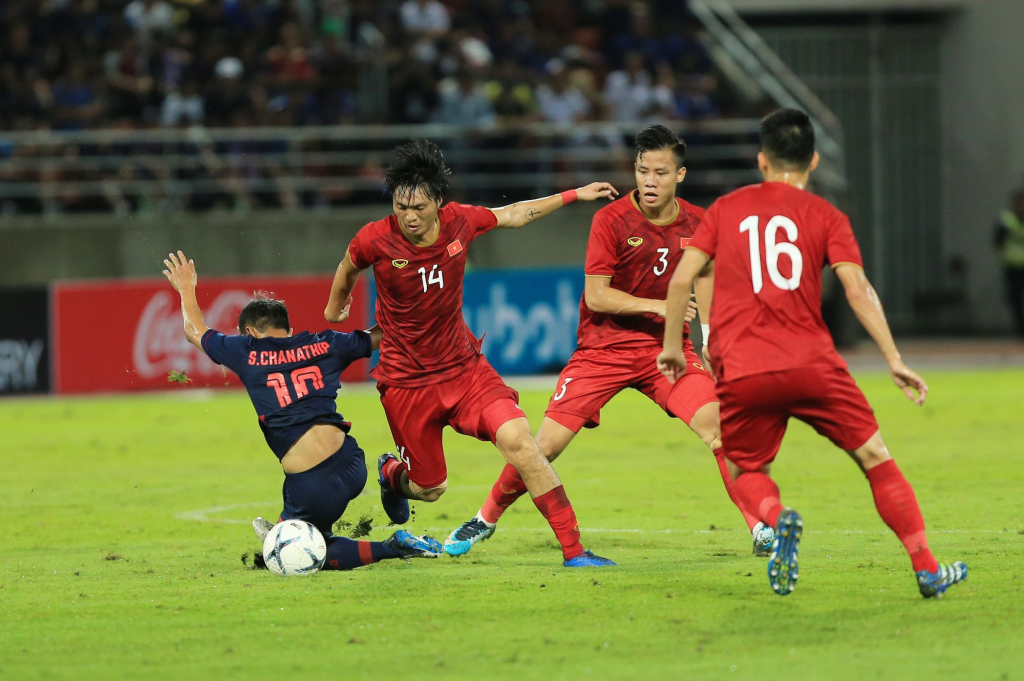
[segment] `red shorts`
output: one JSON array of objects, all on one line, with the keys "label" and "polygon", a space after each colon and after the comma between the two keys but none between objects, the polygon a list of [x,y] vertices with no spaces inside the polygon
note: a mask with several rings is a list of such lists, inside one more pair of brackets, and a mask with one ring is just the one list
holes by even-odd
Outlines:
[{"label": "red shorts", "polygon": [[703,366],[688,339],[684,346],[687,361],[686,372],[672,385],[655,366],[660,347],[631,350],[587,349],[574,352],[568,364],[559,376],[555,392],[544,415],[576,433],[584,427],[592,428],[599,425],[600,409],[616,394],[627,388],[633,388],[645,394],[670,416],[678,417],[688,424],[697,410],[709,403],[717,401],[714,378]]},{"label": "red shorts", "polygon": [[493,442],[498,428],[508,421],[526,416],[518,406],[519,394],[506,385],[486,359],[481,355],[478,361],[467,366],[464,374],[449,381],[413,388],[378,385],[382,403],[399,455],[407,465],[409,480],[424,489],[436,488],[447,480],[447,471],[442,442],[442,429],[448,425],[458,433]]},{"label": "red shorts", "polygon": [[725,456],[743,470],[754,471],[773,461],[780,447],[790,416],[802,420],[843,450],[853,450],[867,442],[879,428],[873,411],[855,381],[845,368],[829,363],[783,371],[763,373],[719,382],[716,389],[721,403],[721,429]]}]

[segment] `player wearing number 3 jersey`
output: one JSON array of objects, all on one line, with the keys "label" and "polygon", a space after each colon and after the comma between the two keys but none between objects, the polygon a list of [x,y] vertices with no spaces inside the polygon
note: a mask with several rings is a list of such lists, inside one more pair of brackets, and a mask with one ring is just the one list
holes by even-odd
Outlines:
[{"label": "player wearing number 3 jersey", "polygon": [[[684,330],[685,371],[673,386],[657,369],[654,360],[661,348],[664,325],[665,299],[671,274],[704,215],[704,210],[678,198],[675,191],[685,175],[685,144],[665,126],[653,125],[637,134],[635,156],[636,190],[596,213],[590,233],[585,263],[586,285],[580,308],[578,347],[559,377],[536,440],[549,460],[558,457],[581,429],[598,427],[601,409],[619,392],[631,388],[642,392],[670,416],[684,421],[714,452],[727,492],[734,498],[731,479],[719,447],[718,403],[714,380],[701,362]],[[478,514],[453,532],[443,544],[447,553],[464,554],[477,542],[490,537],[504,511],[527,490],[514,467],[506,466]],[[755,553],[766,555],[773,539],[772,530],[740,507],[753,535]],[[707,318],[712,277],[708,276],[696,284],[697,303]]]},{"label": "player wearing number 3 jersey", "polygon": [[776,539],[768,566],[769,584],[777,594],[788,595],[798,578],[797,551],[804,524],[798,512],[781,504],[779,490],[769,474],[791,416],[803,420],[850,455],[866,474],[880,516],[899,538],[909,554],[922,596],[937,597],[968,574],[965,564],[938,565],[927,544],[924,523],[913,491],[887,450],[872,411],[835,348],[821,315],[821,270],[827,264],[834,269],[857,316],[884,353],[895,384],[919,405],[924,403],[928,385],[902,362],[876,294],[864,274],[859,248],[847,217],[825,200],[804,190],[810,173],[817,165],[813,127],[805,113],[781,109],[763,119],[758,164],[766,182],[735,191],[712,204],[670,283],[663,351],[657,361],[669,380],[676,380],[687,359],[682,346],[686,298],[694,279],[714,259],[715,279],[711,320],[711,357],[718,379],[723,447],[744,506],[757,512],[762,521],[775,526]]},{"label": "player wearing number 3 jersey", "polygon": [[468,249],[474,239],[494,228],[519,228],[574,201],[613,197],[616,191],[607,183],[595,183],[573,191],[493,209],[451,203],[441,206],[448,188],[448,171],[435,144],[419,140],[395,149],[396,162],[387,170],[386,184],[393,201],[394,215],[363,227],[354,237],[337,271],[325,315],[333,322],[350,295],[361,270],[373,267],[377,288],[376,321],[383,333],[379,363],[373,373],[400,457],[383,455],[377,464],[383,504],[392,521],[400,524],[409,520],[408,498],[435,502],[447,489],[447,470],[442,443],[443,427],[495,443],[509,464],[519,471],[537,506],[551,526],[562,547],[564,564],[569,567],[612,565],[611,561],[593,555],[583,549],[575,513],[557,476],[531,436],[529,424],[518,404],[518,394],[509,388],[481,354],[479,343],[462,319],[462,287]]}]

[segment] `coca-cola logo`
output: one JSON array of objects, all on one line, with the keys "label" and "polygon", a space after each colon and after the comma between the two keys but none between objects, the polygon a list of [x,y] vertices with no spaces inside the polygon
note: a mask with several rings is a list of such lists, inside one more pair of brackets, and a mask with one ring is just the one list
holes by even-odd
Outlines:
[{"label": "coca-cola logo", "polygon": [[[196,377],[214,376],[220,372],[220,367],[207,358],[205,354],[187,341],[184,334],[178,296],[166,290],[156,293],[147,303],[139,319],[134,336],[133,353],[134,370],[142,378],[151,379],[161,376],[172,370],[185,372]],[[251,296],[238,289],[222,291],[207,309],[202,311],[207,326],[226,332],[236,330],[238,314],[251,300]]]}]

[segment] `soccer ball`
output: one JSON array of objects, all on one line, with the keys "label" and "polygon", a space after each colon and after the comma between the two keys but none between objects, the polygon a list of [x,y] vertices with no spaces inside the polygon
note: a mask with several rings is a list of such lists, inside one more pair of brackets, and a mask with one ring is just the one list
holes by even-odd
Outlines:
[{"label": "soccer ball", "polygon": [[308,522],[293,519],[282,521],[273,527],[264,541],[263,554],[267,567],[273,573],[284,576],[297,576],[313,574],[321,569],[326,558],[327,549],[325,539],[319,530]]}]

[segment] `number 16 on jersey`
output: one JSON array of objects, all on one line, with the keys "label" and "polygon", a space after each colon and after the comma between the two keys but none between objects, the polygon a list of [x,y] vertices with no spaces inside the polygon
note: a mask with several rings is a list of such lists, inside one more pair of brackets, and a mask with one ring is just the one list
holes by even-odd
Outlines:
[{"label": "number 16 on jersey", "polygon": [[[777,215],[769,220],[765,228],[765,257],[768,274],[771,281],[778,289],[789,291],[799,288],[803,267],[802,254],[794,242],[798,239],[798,228],[792,220],[785,216]],[[763,289],[763,279],[759,240],[759,218],[755,214],[742,221],[739,226],[740,233],[747,232],[749,237],[749,246],[753,290],[756,295]],[[791,274],[788,278],[783,276],[779,269],[778,262],[780,255],[787,255],[791,261]],[[777,233],[780,228],[784,230],[789,242],[777,243]]]}]

